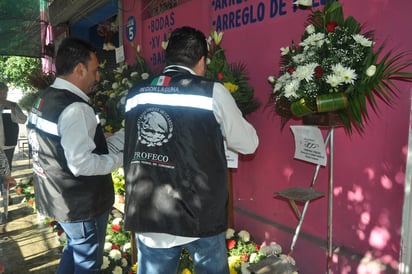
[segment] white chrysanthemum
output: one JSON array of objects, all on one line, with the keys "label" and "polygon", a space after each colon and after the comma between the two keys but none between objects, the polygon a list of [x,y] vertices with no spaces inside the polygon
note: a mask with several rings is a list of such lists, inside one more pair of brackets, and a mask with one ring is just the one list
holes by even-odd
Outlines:
[{"label": "white chrysanthemum", "polygon": [[314,33],[310,35],[304,40],[300,43],[300,46],[304,47],[305,51],[307,49],[311,46],[321,47],[325,41],[325,34],[323,33]]},{"label": "white chrysanthemum", "polygon": [[338,64],[331,65],[333,66],[331,68],[334,74],[339,75],[343,74],[343,73],[345,70],[346,69],[342,64],[338,63]]},{"label": "white chrysanthemum", "polygon": [[306,29],[305,29],[308,34],[313,34],[315,31],[315,27],[311,24],[307,26]]},{"label": "white chrysanthemum", "polygon": [[342,82],[344,82],[348,84],[353,84],[354,80],[358,79],[357,78],[357,74],[356,74],[355,70],[343,66],[339,63],[332,66],[332,70],[334,74],[336,77],[337,78],[332,80],[340,82],[339,84]]},{"label": "white chrysanthemum", "polygon": [[364,37],[363,35],[359,34],[353,34],[352,36],[355,41],[361,45],[365,47],[369,47],[373,46],[374,42]]},{"label": "white chrysanthemum", "polygon": [[144,80],[148,79],[150,75],[148,74],[150,73],[145,73],[147,72],[141,74],[142,81],[143,80]]},{"label": "white chrysanthemum", "polygon": [[117,93],[114,92],[110,93],[109,97],[113,99],[114,98],[116,98],[116,94]]},{"label": "white chrysanthemum", "polygon": [[105,240],[107,242],[109,242],[111,240],[112,236],[110,235],[106,235]]},{"label": "white chrysanthemum", "polygon": [[342,83],[342,78],[339,76],[335,74],[331,74],[333,75],[328,75],[326,78],[326,83],[327,83],[333,87],[336,87]]},{"label": "white chrysanthemum", "polygon": [[290,48],[288,47],[281,47],[280,49],[282,57],[283,56],[287,55],[290,51]]},{"label": "white chrysanthemum", "polygon": [[354,69],[350,69],[348,68],[343,71],[341,76],[346,84],[354,84],[354,82],[357,78],[357,75]]},{"label": "white chrysanthemum", "polygon": [[106,119],[102,118],[100,120],[100,124],[103,126],[107,125],[106,124]]},{"label": "white chrysanthemum", "polygon": [[115,225],[120,225],[122,221],[122,218],[115,218],[114,220],[113,218],[112,224]]},{"label": "white chrysanthemum", "polygon": [[101,266],[102,271],[103,270],[108,268],[110,263],[110,261],[108,257],[107,256],[103,256],[103,262]]},{"label": "white chrysanthemum", "polygon": [[235,233],[235,230],[231,228],[228,228],[226,231],[226,239],[229,239],[233,237]]},{"label": "white chrysanthemum", "polygon": [[112,274],[122,274],[123,272],[122,268],[119,266],[115,266],[115,267],[112,272]]},{"label": "white chrysanthemum", "polygon": [[132,248],[132,246],[130,242],[128,242],[124,244],[123,248],[123,252],[126,252]]},{"label": "white chrysanthemum", "polygon": [[319,65],[315,63],[311,63],[303,66],[298,66],[295,71],[293,75],[293,77],[294,77],[300,80],[305,80],[308,82],[312,80],[313,79],[314,71],[314,69]]},{"label": "white chrysanthemum", "polygon": [[128,265],[128,263],[126,259],[124,258],[122,258],[121,261],[121,266],[123,267],[127,267]]},{"label": "white chrysanthemum", "polygon": [[288,73],[284,73],[286,74],[281,75],[277,80],[274,86],[274,88],[273,92],[275,92],[279,91],[284,88],[284,86],[288,84],[291,79],[291,75]]},{"label": "white chrysanthemum", "polygon": [[298,97],[296,92],[297,92],[299,88],[300,82],[299,80],[295,79],[286,84],[284,90],[284,96],[287,98],[296,98]]},{"label": "white chrysanthemum", "polygon": [[249,232],[245,231],[246,230],[241,230],[238,234],[239,237],[245,242],[249,242],[250,240],[250,236]]},{"label": "white chrysanthemum", "polygon": [[134,72],[131,72],[130,77],[135,78],[139,75],[138,74],[136,71],[132,71]]},{"label": "white chrysanthemum", "polygon": [[121,259],[122,257],[121,253],[120,251],[116,249],[112,249],[109,253],[110,258],[114,259],[116,261]]},{"label": "white chrysanthemum", "polygon": [[108,242],[105,242],[104,247],[104,251],[110,251],[112,248],[112,243]]},{"label": "white chrysanthemum", "polygon": [[112,85],[112,89],[114,89],[114,90],[118,88],[119,86],[117,82],[114,82]]},{"label": "white chrysanthemum", "polygon": [[126,100],[126,96],[122,96],[124,97],[121,97],[120,101],[121,105],[125,105]]},{"label": "white chrysanthemum", "polygon": [[298,64],[299,64],[303,63],[306,59],[304,54],[296,54],[296,55],[292,57],[292,61]]},{"label": "white chrysanthemum", "polygon": [[370,77],[372,77],[376,72],[376,67],[375,65],[371,65],[371,67],[370,65],[366,71],[366,75]]}]

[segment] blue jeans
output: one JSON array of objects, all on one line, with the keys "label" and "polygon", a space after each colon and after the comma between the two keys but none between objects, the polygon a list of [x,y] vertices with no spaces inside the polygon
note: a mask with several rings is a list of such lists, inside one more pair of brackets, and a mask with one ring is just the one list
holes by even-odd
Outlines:
[{"label": "blue jeans", "polygon": [[196,274],[229,274],[226,244],[224,232],[215,236],[201,238],[193,242],[170,248],[151,248],[143,244],[138,238],[137,233],[136,235],[138,246],[138,274],[163,274],[168,273],[172,274],[177,272],[180,256],[183,248],[186,248],[192,256]]},{"label": "blue jeans", "polygon": [[110,210],[93,219],[87,221],[67,223],[59,222],[66,234],[67,238],[67,244],[63,251],[57,273],[60,274],[72,274],[95,273],[99,273],[103,260],[103,255],[106,232]]}]

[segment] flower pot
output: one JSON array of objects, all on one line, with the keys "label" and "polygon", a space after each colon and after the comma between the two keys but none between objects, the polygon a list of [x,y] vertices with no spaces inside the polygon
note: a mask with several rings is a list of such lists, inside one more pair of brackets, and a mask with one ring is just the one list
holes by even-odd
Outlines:
[{"label": "flower pot", "polygon": [[343,93],[332,93],[328,94],[325,94],[317,96],[316,100],[317,108],[317,112],[329,112],[343,109],[347,107],[348,101],[346,95]]},{"label": "flower pot", "polygon": [[303,125],[326,126],[329,127],[337,127],[344,126],[343,120],[342,120],[337,112],[325,112],[323,113],[314,113],[303,117],[302,120]]},{"label": "flower pot", "polygon": [[293,103],[292,102],[291,109],[290,109],[293,115],[297,117],[301,117],[313,113],[313,112],[306,104],[304,99],[303,98]]}]

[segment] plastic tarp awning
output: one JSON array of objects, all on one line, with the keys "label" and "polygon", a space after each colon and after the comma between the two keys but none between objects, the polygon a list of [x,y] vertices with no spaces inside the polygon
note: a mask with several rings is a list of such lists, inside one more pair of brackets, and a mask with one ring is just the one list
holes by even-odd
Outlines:
[{"label": "plastic tarp awning", "polygon": [[11,56],[42,57],[43,45],[46,26],[46,13],[48,5],[48,0],[0,0],[0,55]]}]

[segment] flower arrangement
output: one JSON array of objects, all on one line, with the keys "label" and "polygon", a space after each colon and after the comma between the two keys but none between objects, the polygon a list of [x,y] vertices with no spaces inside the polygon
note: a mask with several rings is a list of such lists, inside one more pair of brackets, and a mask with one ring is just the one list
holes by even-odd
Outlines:
[{"label": "flower arrangement", "polygon": [[123,219],[119,217],[112,218],[112,215],[107,227],[106,236],[106,240],[104,250],[103,263],[101,267],[102,273],[119,274],[130,273],[131,269],[131,253],[132,249],[131,240],[131,236],[130,232],[122,230],[123,224]]},{"label": "flower arrangement", "polygon": [[[254,265],[270,257],[279,259],[284,264],[290,265],[289,269],[293,269],[290,271],[278,272],[287,274],[285,273],[295,274],[294,270],[296,269],[294,259],[286,254],[282,254],[282,248],[279,244],[273,243],[269,245],[262,245],[257,244],[251,239],[251,235],[245,230],[241,230],[237,233],[233,228],[228,228],[226,232],[226,239],[228,262],[230,274],[251,274],[249,267]],[[195,274],[192,258],[188,252],[184,250],[181,255],[179,267],[177,273],[182,274]]]},{"label": "flower arrangement", "polygon": [[113,133],[124,127],[124,110],[125,100],[129,89],[138,82],[146,79],[150,77],[150,70],[145,60],[140,54],[140,46],[136,46],[136,64],[132,66],[126,63],[121,64],[113,70],[107,70],[105,61],[99,65],[101,78],[99,83],[95,87],[95,94],[93,97],[93,104],[99,116],[101,124],[105,132]]},{"label": "flower arrangement", "polygon": [[412,73],[402,71],[412,64],[412,60],[407,53],[392,54],[391,51],[381,56],[384,46],[374,50],[373,31],[363,32],[360,23],[350,16],[345,19],[341,3],[333,1],[325,6],[323,10],[317,10],[312,12],[307,19],[306,28],[300,43],[281,48],[281,65],[279,77],[269,76],[268,80],[273,86],[270,103],[274,105],[274,111],[282,117],[282,128],[289,119],[303,117],[313,113],[336,112],[346,128],[350,133],[354,127],[362,132],[364,128],[364,122],[368,119],[367,102],[371,104],[374,110],[378,110],[377,97],[388,103],[392,102],[394,94],[399,91],[394,81],[412,82]]},{"label": "flower arrangement", "polygon": [[35,197],[34,192],[34,185],[33,176],[29,176],[20,180],[16,186],[15,190],[17,195],[24,195],[24,197],[23,201],[25,201],[29,206],[33,208],[34,211],[36,211]]},{"label": "flower arrangement", "polygon": [[[237,232],[230,227],[226,232],[226,240],[228,252],[228,260],[230,273],[237,274],[243,273],[241,274],[251,273],[249,267],[263,261],[265,259],[272,256],[278,258],[287,264],[295,265],[294,259],[286,254],[282,254],[282,248],[279,244],[275,243],[268,245],[258,245],[252,240],[250,234],[245,230],[241,230]],[[289,273],[288,271],[283,273]]]},{"label": "flower arrangement", "polygon": [[207,39],[209,51],[209,55],[207,61],[207,66],[206,77],[222,82],[225,87],[230,91],[243,115],[246,115],[256,110],[261,105],[254,97],[254,89],[248,83],[249,78],[247,77],[245,64],[241,63],[236,63],[228,64],[225,54],[225,50],[221,47],[221,43],[223,36],[223,32],[218,33],[212,29],[211,34]]}]

